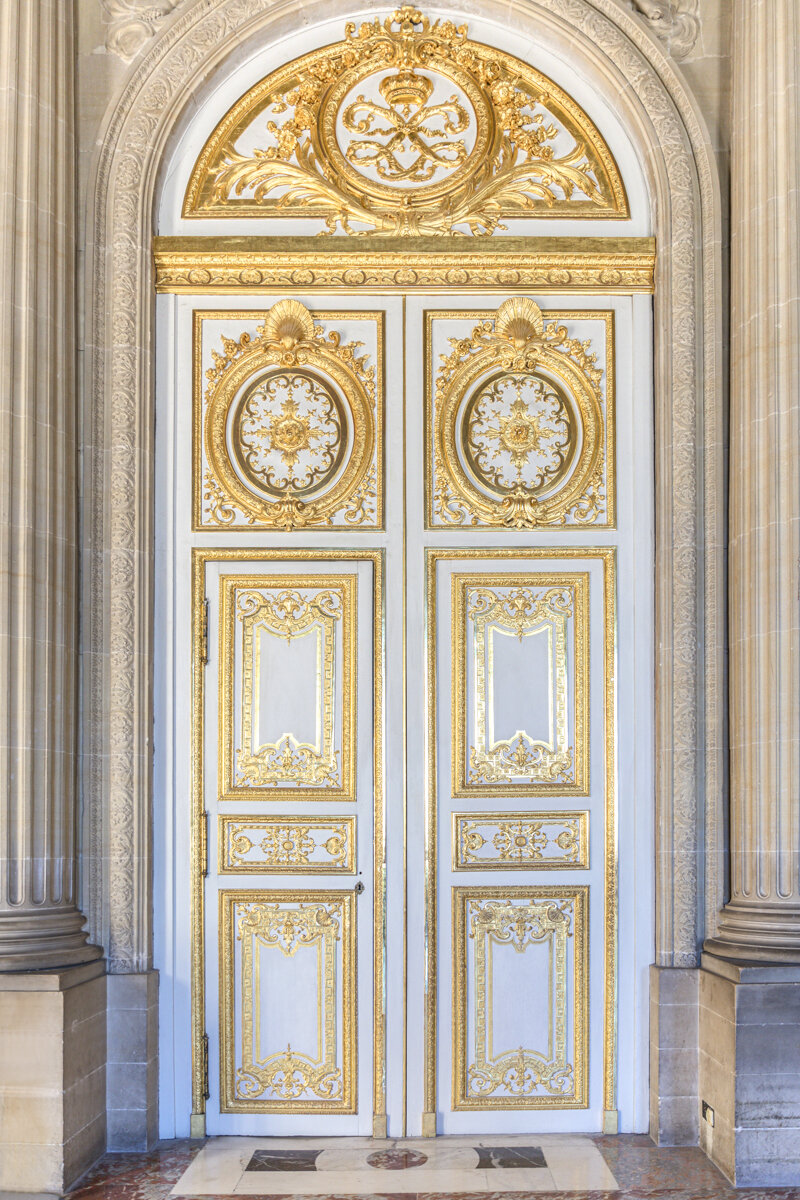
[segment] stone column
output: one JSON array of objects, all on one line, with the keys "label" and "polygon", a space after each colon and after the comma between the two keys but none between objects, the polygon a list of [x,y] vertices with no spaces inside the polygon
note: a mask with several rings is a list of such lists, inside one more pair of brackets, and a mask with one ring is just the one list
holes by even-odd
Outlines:
[{"label": "stone column", "polygon": [[699,985],[699,1058],[700,1144],[738,1186],[797,1185],[800,1181],[800,843],[800,425],[800,14],[796,0],[733,0],[731,409],[729,551],[731,809],[730,814],[731,897],[720,917],[717,936],[706,943]]},{"label": "stone column", "polygon": [[729,571],[730,607],[731,897],[721,916],[718,937],[708,946],[716,955],[749,960],[800,963],[800,128],[800,9],[796,0],[735,0],[733,33],[731,410]]},{"label": "stone column", "polygon": [[100,957],[101,949],[88,945],[76,899],[76,617],[77,613],[75,328],[74,97],[73,3],[63,0],[1,0],[0,11],[0,261],[3,265],[0,292],[0,682],[4,711],[0,737],[0,972],[63,967]]}]

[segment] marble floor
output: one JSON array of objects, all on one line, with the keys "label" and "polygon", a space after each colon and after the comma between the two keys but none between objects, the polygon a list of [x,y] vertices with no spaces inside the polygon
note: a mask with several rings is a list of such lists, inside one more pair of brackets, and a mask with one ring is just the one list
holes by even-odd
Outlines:
[{"label": "marble floor", "polygon": [[109,1154],[69,1193],[69,1200],[229,1200],[239,1197],[319,1197],[328,1200],[345,1200],[348,1196],[390,1200],[416,1196],[421,1200],[518,1200],[525,1194],[540,1200],[722,1200],[800,1200],[800,1188],[734,1189],[697,1148],[656,1148],[646,1135],[622,1135],[617,1137],[530,1135],[522,1137],[442,1138],[432,1141],[374,1142],[367,1139],[210,1139],[206,1142],[166,1141],[147,1154]]}]

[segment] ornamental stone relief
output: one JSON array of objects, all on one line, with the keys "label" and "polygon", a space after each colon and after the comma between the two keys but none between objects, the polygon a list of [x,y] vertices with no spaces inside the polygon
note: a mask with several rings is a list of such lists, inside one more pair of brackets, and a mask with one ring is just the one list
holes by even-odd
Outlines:
[{"label": "ornamental stone relief", "polygon": [[467,26],[431,19],[407,5],[386,18],[345,27],[345,40],[314,51],[268,75],[234,105],[213,132],[196,163],[186,191],[183,213],[186,217],[288,216],[321,218],[330,232],[405,234],[491,233],[505,227],[503,219],[526,216],[628,218],[628,203],[617,165],[601,134],[580,107],[548,78],[508,53],[469,40]]}]

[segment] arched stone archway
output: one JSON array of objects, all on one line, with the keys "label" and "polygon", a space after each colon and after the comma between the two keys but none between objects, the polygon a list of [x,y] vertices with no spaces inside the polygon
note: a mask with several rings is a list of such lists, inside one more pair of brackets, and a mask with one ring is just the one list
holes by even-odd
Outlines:
[{"label": "arched stone archway", "polygon": [[[94,170],[93,226],[86,279],[88,344],[92,360],[85,397],[88,615],[84,628],[84,715],[86,843],[84,901],[94,938],[107,946],[112,972],[141,973],[151,967],[151,808],[153,497],[153,320],[151,248],[159,171],[181,118],[205,85],[244,44],[271,41],[319,18],[354,16],[351,7],[262,0],[203,0],[177,12],[136,65],[104,129]],[[618,112],[648,176],[659,255],[655,308],[657,885],[656,962],[663,966],[695,966],[702,937],[712,933],[722,897],[721,854],[723,588],[721,350],[719,300],[719,198],[711,150],[690,94],[662,48],[616,0],[513,0],[503,14],[506,23],[562,46]],[[464,16],[463,8],[441,3],[437,12]]]}]

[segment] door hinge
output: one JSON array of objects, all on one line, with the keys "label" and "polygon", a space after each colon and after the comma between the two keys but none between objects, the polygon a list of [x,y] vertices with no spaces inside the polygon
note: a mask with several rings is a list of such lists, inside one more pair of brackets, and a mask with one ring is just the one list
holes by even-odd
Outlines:
[{"label": "door hinge", "polygon": [[209,814],[205,810],[201,815],[199,830],[200,842],[199,854],[200,856],[200,866],[203,877],[207,877],[209,872],[208,853],[208,842]]},{"label": "door hinge", "polygon": [[206,1101],[210,1098],[209,1079],[209,1040],[208,1035],[204,1033],[202,1036],[202,1057],[203,1079],[203,1097]]},{"label": "door hinge", "polygon": [[202,603],[200,638],[200,661],[203,666],[208,663],[208,640],[209,618],[209,602],[207,598]]}]

